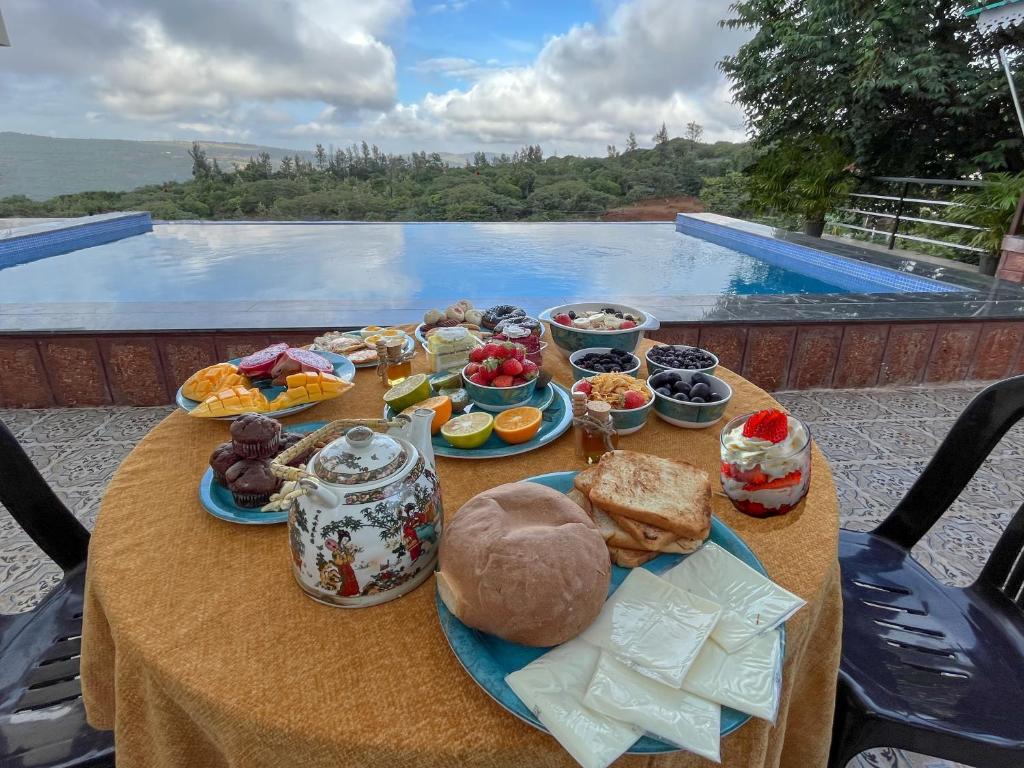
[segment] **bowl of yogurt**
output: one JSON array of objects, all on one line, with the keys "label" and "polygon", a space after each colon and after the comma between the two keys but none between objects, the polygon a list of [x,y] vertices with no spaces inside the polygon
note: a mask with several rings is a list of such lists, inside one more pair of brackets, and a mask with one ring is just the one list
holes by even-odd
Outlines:
[{"label": "bowl of yogurt", "polygon": [[811,438],[809,428],[800,420],[781,411],[772,409],[739,416],[729,421],[722,430],[720,442],[721,463],[720,468],[723,491],[738,511],[756,517],[767,517],[789,513],[803,498],[809,490],[811,469],[810,454]]}]

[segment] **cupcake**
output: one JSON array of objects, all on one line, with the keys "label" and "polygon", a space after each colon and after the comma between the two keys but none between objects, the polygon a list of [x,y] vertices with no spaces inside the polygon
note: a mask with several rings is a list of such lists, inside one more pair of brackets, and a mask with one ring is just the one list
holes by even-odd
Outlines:
[{"label": "cupcake", "polygon": [[258,459],[241,459],[229,468],[226,474],[227,486],[231,492],[236,505],[245,508],[258,508],[269,502],[270,496],[280,487],[280,480],[271,473],[269,464],[266,460]]},{"label": "cupcake", "polygon": [[281,424],[275,420],[260,414],[250,413],[241,416],[232,422],[230,430],[233,446],[236,453],[245,458],[256,459],[271,458],[280,451]]},{"label": "cupcake", "polygon": [[227,469],[242,459],[235,451],[233,444],[229,441],[218,446],[211,455],[209,463],[213,471],[213,478],[215,482],[223,486],[227,485],[226,476]]}]

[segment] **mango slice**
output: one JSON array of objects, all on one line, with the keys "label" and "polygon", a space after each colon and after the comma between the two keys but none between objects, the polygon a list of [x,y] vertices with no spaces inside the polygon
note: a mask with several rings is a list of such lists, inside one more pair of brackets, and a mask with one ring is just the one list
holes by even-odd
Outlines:
[{"label": "mango slice", "polygon": [[190,416],[207,418],[236,415],[253,412],[264,412],[268,410],[268,403],[264,394],[257,388],[250,388],[240,385],[237,385],[220,390],[206,398],[190,412]]},{"label": "mango slice", "polygon": [[214,393],[236,386],[251,387],[251,383],[248,378],[239,373],[236,365],[224,362],[209,366],[196,372],[186,380],[182,386],[182,394],[187,398],[201,402]]},{"label": "mango slice", "polygon": [[316,371],[291,374],[287,378],[287,389],[269,403],[269,410],[278,410],[296,405],[330,399],[339,396],[353,386],[350,382],[345,381],[333,375]]}]

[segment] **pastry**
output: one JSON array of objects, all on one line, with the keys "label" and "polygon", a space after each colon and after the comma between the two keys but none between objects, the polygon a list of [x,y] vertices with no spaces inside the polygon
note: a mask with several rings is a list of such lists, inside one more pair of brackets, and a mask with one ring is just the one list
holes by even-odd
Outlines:
[{"label": "pastry", "polygon": [[379,361],[378,353],[376,349],[360,349],[360,350],[352,352],[347,355],[348,359],[354,364],[358,364],[375,363]]},{"label": "pastry", "polygon": [[510,318],[519,317],[526,317],[526,312],[522,308],[510,305],[498,305],[488,309],[483,313],[481,325],[488,330],[492,330],[501,322]]},{"label": "pastry", "polygon": [[501,485],[476,496],[465,503],[443,533],[437,582],[439,595],[450,611],[468,626],[528,646],[553,646],[571,639],[592,623],[603,608],[612,570],[606,545],[594,522],[575,504],[558,491],[534,483],[522,482]]},{"label": "pastry", "polygon": [[257,413],[243,415],[231,423],[230,432],[234,449],[239,456],[246,458],[270,458],[280,451],[281,423],[275,420]]},{"label": "pastry", "polygon": [[270,495],[278,489],[281,481],[272,474],[267,460],[259,459],[242,459],[233,465],[226,473],[227,485],[232,494],[235,504],[244,508],[257,508],[269,503]]},{"label": "pastry", "polygon": [[494,329],[495,333],[504,333],[507,326],[515,326],[526,329],[533,335],[540,336],[542,331],[541,323],[536,319],[526,316],[517,316],[504,319],[497,323]]}]

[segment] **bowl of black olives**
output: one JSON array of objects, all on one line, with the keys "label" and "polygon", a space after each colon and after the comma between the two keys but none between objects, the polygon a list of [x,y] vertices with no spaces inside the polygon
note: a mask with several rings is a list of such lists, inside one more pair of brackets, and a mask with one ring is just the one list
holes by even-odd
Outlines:
[{"label": "bowl of black olives", "polygon": [[688,428],[704,428],[720,421],[733,394],[731,387],[723,380],[715,376],[698,371],[669,369],[653,374],[646,380],[655,395],[654,410],[659,418],[673,425]]},{"label": "bowl of black olives", "polygon": [[658,345],[650,348],[646,354],[646,358],[649,375],[653,375],[665,370],[692,370],[713,375],[719,363],[718,357],[706,350],[686,345]]},{"label": "bowl of black olives", "polygon": [[579,350],[569,355],[569,360],[575,381],[601,373],[621,373],[638,378],[641,361],[637,356],[623,350],[606,347],[593,347]]}]

